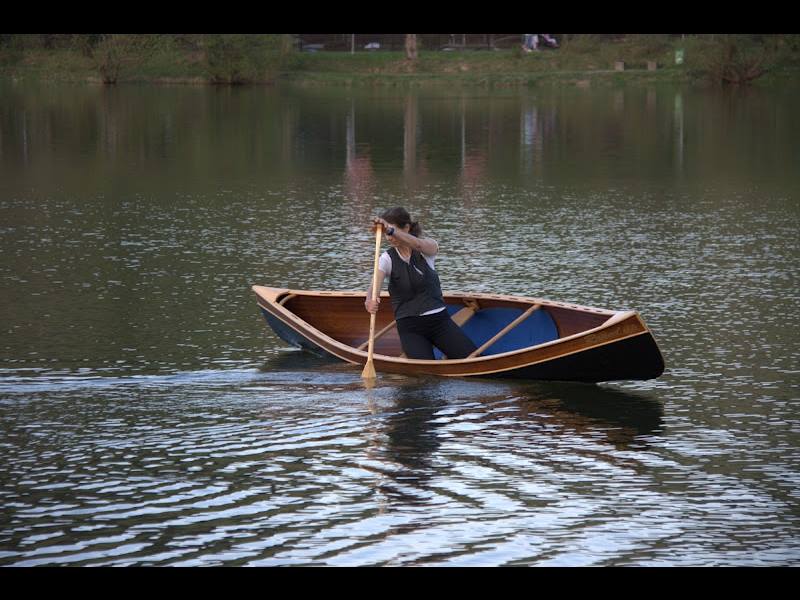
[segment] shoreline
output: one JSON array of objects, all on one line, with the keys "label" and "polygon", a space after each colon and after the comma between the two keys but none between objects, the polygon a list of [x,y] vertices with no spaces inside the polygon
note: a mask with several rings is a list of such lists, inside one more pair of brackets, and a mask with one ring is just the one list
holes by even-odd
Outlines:
[{"label": "shoreline", "polygon": [[[283,71],[267,78],[239,83],[216,82],[201,76],[151,76],[139,75],[121,76],[113,83],[107,83],[97,74],[44,75],[22,70],[7,71],[0,68],[0,79],[17,83],[68,84],[109,87],[134,84],[161,86],[178,85],[212,87],[253,87],[291,84],[312,87],[321,86],[348,87],[409,87],[447,85],[493,88],[534,87],[540,85],[568,85],[580,87],[589,87],[593,85],[614,86],[653,84],[677,84],[701,87],[715,87],[712,83],[701,81],[674,71],[649,71],[645,69],[628,69],[624,71],[604,70],[558,70],[534,73],[522,71],[518,72],[460,74],[424,73],[407,73],[403,74],[317,71],[311,72]],[[747,87],[758,88],[793,82],[800,83],[800,68],[783,70],[779,73],[771,73],[745,86],[732,85],[731,88]]]},{"label": "shoreline", "polygon": [[[595,52],[579,53],[562,50],[548,50],[533,54],[521,54],[515,50],[447,52],[423,51],[415,62],[408,62],[400,52],[362,52],[351,54],[338,52],[274,54],[259,71],[239,80],[227,80],[214,76],[202,56],[171,53],[149,54],[127,53],[116,66],[112,81],[105,75],[102,67],[92,58],[70,50],[30,51],[11,59],[0,60],[0,79],[16,82],[63,83],[109,86],[120,84],[227,86],[259,86],[289,83],[306,86],[347,86],[410,87],[436,85],[494,88],[531,87],[541,85],[574,85],[580,87],[595,85],[662,84],[681,84],[708,87],[722,84],[705,81],[691,64],[676,64],[673,48],[651,53],[633,47],[624,52],[617,48],[603,48]],[[800,80],[800,61],[788,60],[775,63],[760,77],[740,87],[759,87]]]}]

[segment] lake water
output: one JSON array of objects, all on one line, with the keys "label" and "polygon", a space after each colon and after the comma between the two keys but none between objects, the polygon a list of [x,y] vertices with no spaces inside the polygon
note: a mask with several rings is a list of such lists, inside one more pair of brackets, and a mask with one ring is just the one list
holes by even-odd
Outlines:
[{"label": "lake water", "polygon": [[[284,87],[242,88],[42,85],[0,82],[0,449],[0,565],[800,565],[800,117],[796,87],[720,91],[671,87],[547,87],[518,90]],[[375,241],[367,226],[371,216],[394,205],[405,205],[442,247],[437,266],[445,289],[531,295],[607,308],[639,310],[659,342],[668,368],[658,380],[594,385],[378,376],[376,388],[366,390],[358,368],[288,349],[265,325],[249,288],[252,283],[306,289],[365,289],[370,279]]]}]

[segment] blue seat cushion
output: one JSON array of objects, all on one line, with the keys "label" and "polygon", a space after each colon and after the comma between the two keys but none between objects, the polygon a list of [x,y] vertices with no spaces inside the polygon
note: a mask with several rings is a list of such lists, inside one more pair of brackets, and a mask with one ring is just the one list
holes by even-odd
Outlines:
[{"label": "blue seat cushion", "polygon": [[[483,352],[481,356],[496,354],[515,350],[558,339],[558,332],[551,316],[544,310],[540,309],[535,312]],[[476,346],[480,346],[511,322],[522,314],[525,310],[514,308],[486,308],[478,311],[462,328]],[[451,316],[464,306],[460,304],[446,306]],[[438,349],[434,349],[435,358],[442,359],[442,354]]]}]

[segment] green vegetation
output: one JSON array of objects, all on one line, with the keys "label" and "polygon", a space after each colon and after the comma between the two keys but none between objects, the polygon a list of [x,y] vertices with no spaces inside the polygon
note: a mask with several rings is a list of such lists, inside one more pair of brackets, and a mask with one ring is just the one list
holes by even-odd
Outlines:
[{"label": "green vegetation", "polygon": [[280,36],[233,34],[212,34],[205,36],[205,57],[211,82],[218,83],[239,84],[253,82],[274,80],[279,74],[283,56],[289,53],[290,44]]},{"label": "green vegetation", "polygon": [[[531,85],[544,82],[566,82],[581,85],[596,81],[614,83],[633,81],[690,81],[718,85],[741,84],[800,75],[800,35],[705,35],[701,36],[633,35],[619,37],[561,34],[561,48],[528,54],[515,45],[501,50],[442,51],[422,48],[416,61],[407,60],[402,51],[300,52],[289,35],[219,34],[197,35],[70,34],[13,35],[3,33],[0,37],[0,76],[45,80],[113,83],[122,82],[172,82],[214,84],[262,84],[285,80],[308,84],[337,84],[408,85],[432,83],[502,86]],[[686,60],[676,65],[676,52],[681,50]],[[615,70],[616,63],[624,63],[624,71]]]}]

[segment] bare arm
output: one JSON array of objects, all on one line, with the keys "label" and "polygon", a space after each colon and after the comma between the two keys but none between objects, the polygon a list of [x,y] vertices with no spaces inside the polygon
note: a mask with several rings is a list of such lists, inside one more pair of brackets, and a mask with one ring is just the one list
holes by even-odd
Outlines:
[{"label": "bare arm", "polygon": [[435,256],[438,252],[438,244],[435,240],[428,238],[419,238],[396,228],[393,235],[396,239],[423,254],[430,256]]},{"label": "bare arm", "polygon": [[365,307],[368,313],[377,313],[380,302],[380,294],[385,276],[385,274],[382,270],[378,270],[377,281],[377,289],[378,291],[374,300],[372,298],[372,285],[370,284],[366,294]]},{"label": "bare arm", "polygon": [[390,228],[394,229],[391,237],[419,252],[429,256],[435,256],[438,252],[439,248],[437,242],[430,238],[419,238],[398,228],[394,228],[387,222],[380,218],[375,218],[375,223],[379,223],[383,225],[385,234],[388,236],[387,230]]}]

